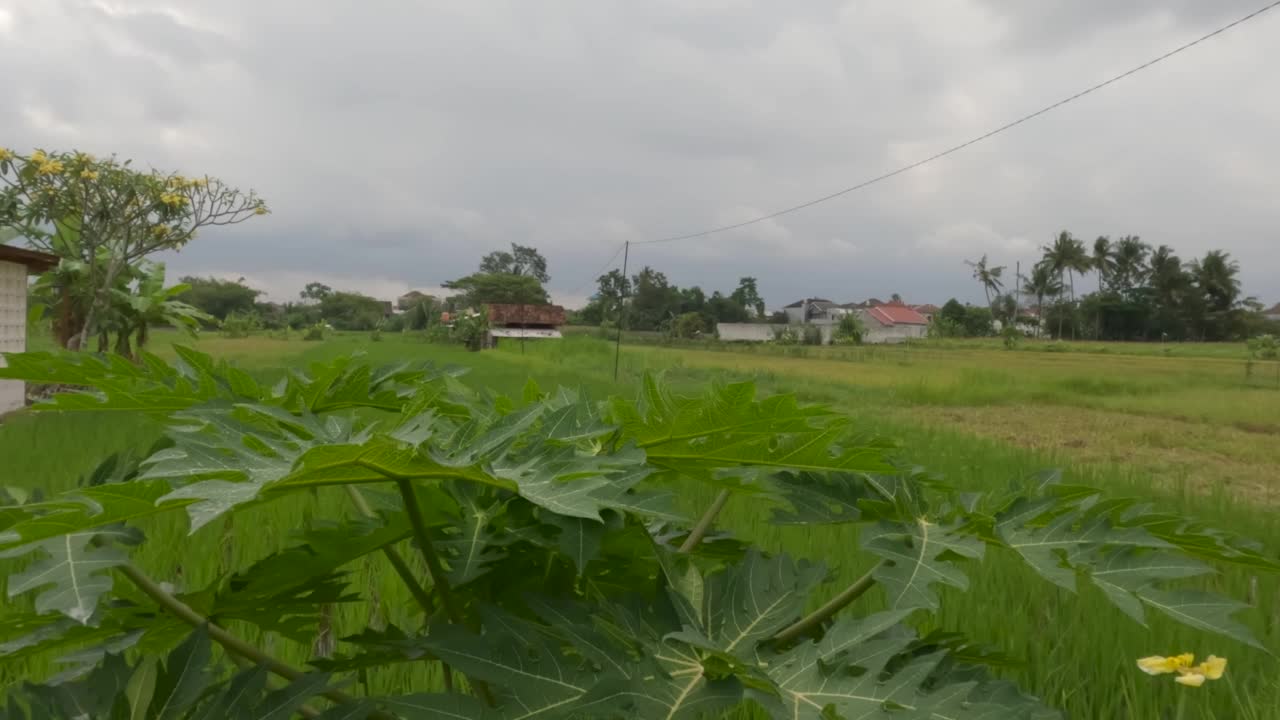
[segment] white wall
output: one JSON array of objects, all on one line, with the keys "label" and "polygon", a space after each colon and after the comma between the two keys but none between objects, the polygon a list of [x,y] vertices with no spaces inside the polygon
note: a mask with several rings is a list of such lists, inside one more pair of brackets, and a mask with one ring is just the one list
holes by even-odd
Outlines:
[{"label": "white wall", "polygon": [[[0,261],[0,352],[24,352],[26,336],[27,269],[24,265]],[[24,407],[25,402],[25,387],[22,381],[0,380],[0,414]],[[0,366],[3,366],[3,357],[0,357]]]},{"label": "white wall", "polygon": [[[775,338],[775,330],[780,330],[787,327],[792,327],[797,334],[802,336],[806,326],[798,324],[787,325],[779,324],[747,323],[717,323],[716,328],[717,336],[721,341],[732,342],[772,342]],[[810,325],[818,327],[822,335],[824,344],[830,344],[835,325],[827,324],[817,324],[811,323]]]}]

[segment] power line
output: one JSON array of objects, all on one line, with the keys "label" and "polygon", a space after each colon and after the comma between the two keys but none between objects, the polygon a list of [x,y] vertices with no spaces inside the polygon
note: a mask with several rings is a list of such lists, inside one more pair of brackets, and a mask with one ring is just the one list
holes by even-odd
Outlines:
[{"label": "power line", "polygon": [[1230,23],[1133,68],[981,135],[910,164],[832,193],[771,213],[738,223],[720,226],[697,232],[656,239],[635,241],[631,244],[644,245],[689,240],[748,226],[795,212],[826,202],[891,178],[952,154],[1004,132],[1126,78],[1161,62],[1248,21],[1280,5],[1280,0],[1276,0],[1261,8]]},{"label": "power line", "polygon": [[597,279],[604,270],[610,267],[617,258],[619,254],[623,252],[626,243],[619,245],[613,254],[597,271],[593,273],[579,286],[567,295],[575,296],[589,285],[597,280]]}]

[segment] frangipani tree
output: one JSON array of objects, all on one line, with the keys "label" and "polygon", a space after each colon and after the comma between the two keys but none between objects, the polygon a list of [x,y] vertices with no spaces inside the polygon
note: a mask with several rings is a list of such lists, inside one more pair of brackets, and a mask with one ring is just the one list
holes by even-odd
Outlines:
[{"label": "frangipani tree", "polygon": [[82,264],[88,304],[67,346],[78,350],[110,306],[114,286],[142,259],[161,250],[179,249],[189,243],[203,227],[234,224],[269,212],[267,205],[254,191],[243,192],[209,176],[190,178],[171,172],[136,170],[129,161],[97,157],[81,152],[52,153],[37,149],[27,156],[0,147],[0,227],[14,227],[34,247]]}]

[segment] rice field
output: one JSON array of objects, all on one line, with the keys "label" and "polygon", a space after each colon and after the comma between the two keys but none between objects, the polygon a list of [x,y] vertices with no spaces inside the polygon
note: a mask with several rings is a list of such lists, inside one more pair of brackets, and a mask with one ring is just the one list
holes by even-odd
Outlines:
[{"label": "rice field", "polygon": [[[643,372],[663,372],[675,386],[691,391],[719,379],[755,378],[762,393],[792,392],[807,400],[827,403],[854,417],[865,431],[898,441],[903,454],[967,490],[993,490],[1045,468],[1063,468],[1069,482],[1097,485],[1117,496],[1138,496],[1264,542],[1271,556],[1280,555],[1280,392],[1280,362],[1246,364],[1240,346],[1209,346],[1160,351],[1158,345],[1008,351],[982,343],[900,348],[757,348],[624,346],[619,382],[613,382],[613,345],[593,336],[570,336],[560,343],[511,345],[480,355],[396,335],[377,343],[354,333],[318,343],[260,337],[242,339],[204,338],[195,345],[265,378],[316,359],[363,351],[372,362],[424,359],[469,366],[471,382],[516,395],[530,376],[546,387],[581,386],[594,397],[631,393]],[[1242,616],[1270,649],[1271,655],[1153,618],[1145,629],[1090,592],[1075,596],[1047,584],[1010,558],[995,554],[969,571],[974,584],[966,594],[947,590],[939,626],[986,642],[1011,658],[999,671],[1076,718],[1170,718],[1181,686],[1152,681],[1133,665],[1137,657],[1188,651],[1230,658],[1226,679],[1189,694],[1185,717],[1251,720],[1280,717],[1280,579],[1229,568],[1204,584],[1256,606]],[[184,522],[167,516],[149,526],[137,560],[160,579],[193,588],[251,562],[287,542],[291,531],[314,517],[347,513],[345,498],[323,490],[308,502],[270,505],[188,536]],[[114,450],[149,443],[159,429],[144,417],[19,413],[0,424],[0,485],[66,490]],[[749,504],[729,502],[721,525],[766,547],[822,560],[835,569],[832,590],[862,574],[872,562],[857,551],[856,531],[849,528],[778,528]],[[376,591],[379,602],[341,605],[334,620],[339,637],[375,618],[404,625],[412,614],[412,602],[378,557],[352,569],[352,582]],[[366,679],[371,692],[422,682],[425,668],[408,665]],[[265,636],[252,639],[293,661],[305,661],[310,649]],[[45,658],[0,672],[0,683],[51,670]],[[691,487],[684,500],[692,514],[710,501],[710,490]],[[872,608],[879,601],[874,590],[859,601]],[[155,341],[162,355],[170,338]]]}]

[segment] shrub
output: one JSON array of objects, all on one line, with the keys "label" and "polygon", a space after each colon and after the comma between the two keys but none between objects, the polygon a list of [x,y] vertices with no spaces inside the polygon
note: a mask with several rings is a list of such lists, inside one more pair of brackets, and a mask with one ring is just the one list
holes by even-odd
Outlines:
[{"label": "shrub", "polygon": [[689,312],[679,315],[673,322],[671,328],[671,336],[684,339],[693,339],[701,336],[706,330],[703,316],[697,312]]},{"label": "shrub", "polygon": [[[968,575],[986,556],[998,555],[1069,591],[1087,583],[1091,598],[1144,625],[1151,615],[1260,647],[1249,628],[1230,617],[1241,604],[1214,594],[1208,582],[1185,589],[1177,580],[1212,575],[1211,563],[1277,569],[1256,544],[1154,508],[1045,475],[1026,479],[993,499],[981,498],[891,459],[886,445],[860,443],[848,418],[789,398],[758,398],[751,382],[716,386],[692,397],[675,396],[657,377],[646,376],[639,398],[590,403],[575,392],[546,393],[530,382],[520,401],[471,390],[451,373],[420,365],[376,368],[347,357],[265,384],[206,355],[186,350],[182,370],[155,359],[141,366],[40,353],[10,354],[0,377],[29,380],[67,380],[101,392],[92,404],[78,394],[55,396],[46,407],[64,411],[135,409],[144,402],[168,431],[164,444],[102,461],[91,484],[41,499],[0,492],[6,530],[0,539],[9,596],[37,595],[33,605],[9,605],[0,617],[0,637],[26,655],[50,658],[59,675],[42,686],[23,672],[50,672],[50,662],[6,667],[6,716],[60,720],[88,718],[334,717],[599,718],[718,718],[741,708],[802,719],[885,716],[1009,719],[1055,716],[1046,706],[987,672],[978,639],[915,630],[938,625],[953,594],[970,590]],[[298,528],[295,542],[178,594],[129,561],[149,527],[166,514],[242,530],[270,501],[286,502],[340,484],[352,508]],[[834,588],[824,564],[765,551],[712,529],[724,503],[750,503],[763,520],[780,526],[847,525],[872,563],[863,578]],[[336,602],[377,602],[377,587],[353,567],[402,583],[427,620],[400,628],[372,618],[345,630],[341,652],[311,662],[321,673],[292,667],[270,653],[286,640],[308,644]],[[451,680],[449,693],[405,681],[375,698],[357,697],[366,673],[402,677],[405,662],[424,663]],[[685,519],[670,492],[670,476],[718,495],[708,507]],[[856,601],[873,588],[884,589],[875,613]],[[168,550],[179,563],[197,549],[180,544]],[[331,712],[307,705],[314,696],[341,707]],[[287,678],[287,689],[267,685],[268,672]],[[745,474],[760,483],[724,483]]]},{"label": "shrub", "polygon": [[230,338],[245,338],[261,328],[261,324],[257,315],[253,313],[247,313],[231,312],[222,323],[221,329],[224,336]]},{"label": "shrub", "polygon": [[1280,356],[1280,342],[1275,335],[1265,334],[1248,339],[1247,346],[1252,358],[1260,359],[1273,360]]},{"label": "shrub", "polygon": [[1016,349],[1023,337],[1021,331],[1013,324],[1011,323],[1006,325],[1002,328],[1001,335],[1005,349],[1010,350]]},{"label": "shrub", "polygon": [[795,345],[800,343],[800,336],[794,327],[790,325],[779,327],[772,328],[774,342],[779,345]]},{"label": "shrub", "polygon": [[803,326],[801,337],[802,344],[806,345],[815,346],[824,344],[823,334],[821,328],[816,325],[808,324]]},{"label": "shrub", "polygon": [[308,327],[302,338],[305,341],[322,341],[325,337],[326,325],[322,322],[318,322]]},{"label": "shrub", "polygon": [[442,324],[436,324],[429,327],[424,333],[424,339],[428,342],[436,344],[447,344],[453,342],[452,333],[450,326]]},{"label": "shrub", "polygon": [[850,313],[841,317],[833,335],[833,343],[843,345],[853,345],[862,343],[865,333],[865,329],[860,316],[855,313]]}]

